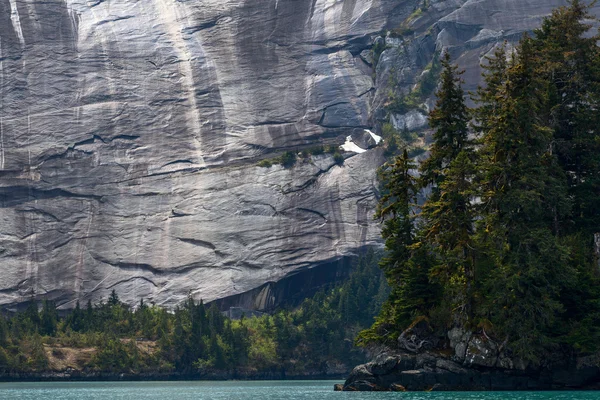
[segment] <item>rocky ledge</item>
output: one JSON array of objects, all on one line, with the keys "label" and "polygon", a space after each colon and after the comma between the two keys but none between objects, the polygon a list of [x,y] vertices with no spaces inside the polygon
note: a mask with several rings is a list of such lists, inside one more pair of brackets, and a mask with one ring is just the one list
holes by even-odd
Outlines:
[{"label": "rocky ledge", "polygon": [[456,328],[449,331],[446,340],[436,343],[429,338],[419,335],[418,328],[401,334],[399,341],[399,350],[381,353],[373,361],[355,367],[344,384],[335,386],[335,390],[353,391],[445,391],[512,390],[551,390],[600,389],[600,358],[599,354],[583,357],[558,357],[552,360],[545,360],[544,366],[534,366],[509,355],[502,345],[498,345],[483,332],[479,333],[469,332]]}]

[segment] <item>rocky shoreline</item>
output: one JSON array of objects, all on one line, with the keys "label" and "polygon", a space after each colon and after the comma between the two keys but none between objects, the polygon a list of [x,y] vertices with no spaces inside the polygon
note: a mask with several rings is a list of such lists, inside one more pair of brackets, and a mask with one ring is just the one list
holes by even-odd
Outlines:
[{"label": "rocky shoreline", "polygon": [[490,391],[513,390],[586,390],[600,389],[600,355],[596,354],[583,357],[556,357],[556,359],[546,360],[542,366],[534,366],[511,356],[509,352],[489,338],[484,332],[478,333],[466,332],[457,328],[448,332],[448,341],[439,341],[433,346],[434,339],[423,335],[426,329],[417,325],[399,338],[399,351],[381,353],[373,361],[355,367],[343,385],[335,385],[335,390],[352,391]]},{"label": "rocky shoreline", "polygon": [[478,368],[466,367],[439,354],[425,353],[416,355],[404,353],[392,355],[384,354],[369,363],[357,366],[343,385],[336,385],[335,389],[346,391],[490,391],[513,390],[555,390],[600,389],[600,368],[595,365],[564,365],[560,367],[535,370],[521,370],[498,368]]}]

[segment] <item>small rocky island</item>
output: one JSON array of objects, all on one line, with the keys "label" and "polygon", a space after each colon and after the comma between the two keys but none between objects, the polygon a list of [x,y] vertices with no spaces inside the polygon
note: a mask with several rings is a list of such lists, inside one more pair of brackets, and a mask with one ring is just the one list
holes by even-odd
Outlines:
[{"label": "small rocky island", "polygon": [[436,106],[428,116],[433,133],[428,158],[418,164],[405,152],[381,168],[382,195],[375,216],[380,219],[387,252],[380,263],[392,291],[371,328],[359,333],[356,343],[367,348],[384,349],[372,362],[356,367],[340,390],[547,390],[600,388],[600,231],[600,131],[600,85],[600,36],[590,22],[599,23],[583,1],[572,0],[568,6],[556,9],[531,36],[525,35],[514,49],[500,45],[484,62],[483,84],[472,97],[474,109],[466,104],[461,70],[451,62],[451,48],[442,56]]},{"label": "small rocky island", "polygon": [[398,351],[381,353],[371,362],[355,367],[344,384],[336,385],[335,390],[354,391],[467,391],[490,390],[552,390],[575,389],[600,389],[600,368],[598,364],[598,355],[570,358],[558,357],[546,361],[541,367],[532,367],[529,363],[508,354],[501,344],[495,342],[483,333],[475,334],[456,328],[449,331],[447,340],[442,342],[430,335],[431,329],[428,323],[423,320],[403,333],[399,342],[404,343]]}]

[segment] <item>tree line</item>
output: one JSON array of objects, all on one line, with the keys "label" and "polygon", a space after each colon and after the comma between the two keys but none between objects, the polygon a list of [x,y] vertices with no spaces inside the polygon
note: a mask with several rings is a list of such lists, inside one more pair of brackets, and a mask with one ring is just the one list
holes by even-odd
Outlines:
[{"label": "tree line", "polygon": [[214,374],[221,377],[275,377],[338,374],[347,373],[355,364],[366,361],[364,351],[355,348],[352,343],[357,333],[370,325],[389,292],[386,281],[378,267],[379,254],[371,250],[357,261],[348,280],[342,284],[319,292],[312,298],[308,298],[296,310],[283,309],[271,315],[233,320],[228,318],[213,304],[208,306],[191,298],[173,310],[146,304],[143,300],[134,308],[122,303],[114,290],[107,300],[94,304],[90,301],[83,307],[77,302],[76,307],[61,317],[54,302],[47,300],[39,304],[32,299],[24,311],[0,317],[0,372],[41,372],[57,369],[53,362],[68,358],[68,354],[87,354],[91,356],[70,366],[86,372],[175,374],[197,376]]},{"label": "tree line", "polygon": [[[452,327],[484,332],[490,338],[504,344],[515,356],[539,364],[549,352],[563,351],[570,354],[596,351],[600,342],[600,289],[598,256],[593,241],[600,230],[600,64],[599,34],[591,34],[589,7],[578,0],[572,0],[569,6],[555,10],[531,36],[525,35],[512,51],[505,42],[484,64],[483,84],[471,97],[476,106],[467,108],[460,71],[451,62],[449,52],[442,57],[442,71],[435,109],[429,114],[433,137],[429,158],[417,167],[405,152],[383,166],[380,173],[383,189],[377,215],[383,223],[382,235],[388,252],[380,263],[392,290],[373,326],[359,334],[358,344],[381,343],[395,345],[398,335],[418,318],[425,318],[441,337]],[[429,192],[424,204],[417,204],[417,194]]]}]

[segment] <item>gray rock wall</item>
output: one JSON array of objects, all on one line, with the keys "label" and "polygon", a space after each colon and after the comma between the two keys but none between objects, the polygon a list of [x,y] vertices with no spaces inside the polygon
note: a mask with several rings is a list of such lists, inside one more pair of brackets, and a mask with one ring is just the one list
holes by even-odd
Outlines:
[{"label": "gray rock wall", "polygon": [[353,54],[369,47],[370,33],[381,30],[396,7],[396,1],[268,0],[229,1],[121,0],[0,0],[0,267],[0,304],[17,304],[33,295],[54,298],[64,307],[73,306],[76,299],[96,301],[115,289],[124,301],[135,304],[142,297],[165,306],[173,306],[189,295],[210,300],[248,291],[295,271],[355,253],[361,247],[378,244],[378,227],[371,223],[374,200],[374,169],[383,161],[379,149],[348,159],[343,167],[335,165],[331,156],[316,156],[292,169],[256,167],[258,159],[323,141],[340,144],[352,132],[361,133],[369,124],[372,77],[361,69]]},{"label": "gray rock wall", "polygon": [[[34,296],[54,298],[64,308],[72,307],[75,301],[97,300],[115,289],[124,301],[136,303],[142,298],[171,308],[190,294],[208,301],[243,293],[301,270],[349,256],[365,246],[379,245],[379,228],[372,220],[376,191],[375,170],[383,161],[381,148],[349,155],[343,166],[335,165],[331,156],[314,156],[290,169],[256,167],[257,160],[321,143],[342,144],[348,134],[357,137],[377,124],[374,116],[384,103],[390,74],[397,74],[400,85],[412,85],[440,46],[454,46],[460,62],[472,69],[495,42],[532,28],[559,0],[431,1],[431,8],[417,20],[412,19],[418,0],[0,0],[0,295],[0,305],[16,305]],[[375,72],[360,57],[379,33],[401,25],[407,18],[415,28],[415,35],[389,44]],[[478,78],[471,72],[467,77],[472,85]]]}]

